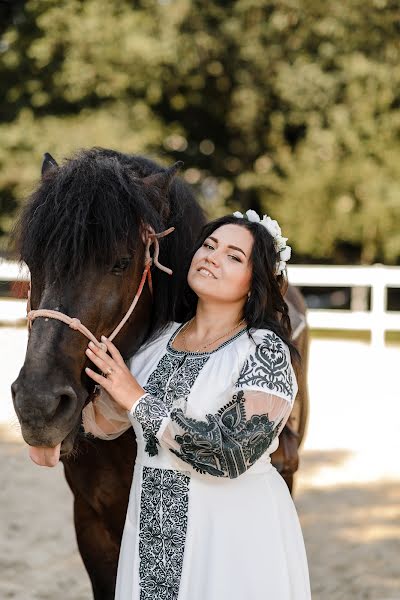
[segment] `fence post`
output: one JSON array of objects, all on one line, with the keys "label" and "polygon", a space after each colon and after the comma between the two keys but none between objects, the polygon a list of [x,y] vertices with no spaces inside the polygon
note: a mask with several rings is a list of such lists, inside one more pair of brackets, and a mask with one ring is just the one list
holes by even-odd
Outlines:
[{"label": "fence post", "polygon": [[381,350],[385,344],[385,325],[384,321],[385,317],[387,300],[387,287],[384,278],[384,269],[383,265],[378,264],[373,266],[374,272],[374,276],[371,283],[371,345],[377,350]]}]

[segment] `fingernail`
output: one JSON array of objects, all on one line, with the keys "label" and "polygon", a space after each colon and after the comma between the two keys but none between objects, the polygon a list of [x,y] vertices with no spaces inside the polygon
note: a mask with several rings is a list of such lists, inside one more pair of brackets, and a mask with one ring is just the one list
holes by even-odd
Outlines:
[{"label": "fingernail", "polygon": [[89,371],[90,370],[87,366],[85,369],[85,371]]},{"label": "fingernail", "polygon": [[88,347],[94,347],[94,344],[91,340],[88,345],[90,346]]},{"label": "fingernail", "polygon": [[106,336],[102,335],[101,337],[101,341],[107,341],[107,340]]}]

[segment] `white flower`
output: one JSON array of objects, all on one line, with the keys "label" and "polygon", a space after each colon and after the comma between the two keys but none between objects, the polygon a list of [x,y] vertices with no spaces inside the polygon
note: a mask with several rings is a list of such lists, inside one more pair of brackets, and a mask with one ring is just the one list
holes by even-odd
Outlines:
[{"label": "white flower", "polygon": [[[280,274],[286,269],[286,262],[291,258],[291,247],[286,245],[288,238],[283,237],[280,226],[276,220],[272,220],[266,213],[261,220],[256,211],[251,209],[247,210],[245,215],[250,222],[257,222],[267,229],[274,241],[274,247],[279,255],[279,259],[276,263],[276,274]],[[239,211],[237,211],[232,214],[237,218],[244,218],[244,214]]]},{"label": "white flower", "polygon": [[250,209],[246,211],[246,215],[249,221],[254,222],[260,222],[260,218],[256,211]]},{"label": "white flower", "polygon": [[279,261],[279,265],[277,262],[277,266],[278,264],[276,271],[277,274],[281,274],[282,272],[286,267],[286,262],[284,261]]},{"label": "white flower", "polygon": [[269,232],[274,238],[276,238],[281,235],[281,229],[279,225],[276,220],[272,220],[269,216],[265,215],[264,216],[261,222],[261,223]]},{"label": "white flower", "polygon": [[286,246],[283,250],[280,251],[280,257],[281,261],[286,261],[290,260],[291,254],[291,248],[290,246]]},{"label": "white flower", "polygon": [[281,237],[283,236],[278,236],[275,240],[275,245],[278,252],[285,248],[286,247],[286,243],[288,239],[289,238]]}]

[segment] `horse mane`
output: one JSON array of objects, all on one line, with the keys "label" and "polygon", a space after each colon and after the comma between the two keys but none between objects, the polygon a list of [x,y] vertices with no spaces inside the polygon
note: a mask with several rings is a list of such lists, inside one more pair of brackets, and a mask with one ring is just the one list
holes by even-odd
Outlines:
[{"label": "horse mane", "polygon": [[109,270],[121,257],[121,248],[130,253],[134,252],[139,240],[139,226],[142,221],[152,226],[156,233],[174,225],[176,231],[160,241],[160,262],[173,270],[173,277],[156,269],[152,270],[154,290],[153,314],[149,337],[153,337],[162,327],[172,320],[180,320],[180,295],[186,275],[186,266],[184,262],[192,249],[200,229],[205,222],[204,212],[196,201],[188,184],[178,177],[174,178],[168,192],[169,213],[165,218],[160,207],[160,195],[149,186],[145,187],[140,179],[167,170],[150,159],[137,155],[130,155],[112,150],[95,147],[87,150],[82,150],[47,172],[24,206],[14,229],[13,240],[20,258],[27,263],[33,275],[45,272],[51,281],[63,286],[70,284],[87,269]]}]

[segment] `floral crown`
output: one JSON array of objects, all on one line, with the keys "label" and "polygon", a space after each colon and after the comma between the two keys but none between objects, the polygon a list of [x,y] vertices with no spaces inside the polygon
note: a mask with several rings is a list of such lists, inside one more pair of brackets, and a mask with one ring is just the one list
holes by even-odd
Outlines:
[{"label": "floral crown", "polygon": [[279,259],[276,263],[276,269],[275,274],[280,275],[286,267],[286,262],[291,258],[291,247],[286,244],[288,238],[282,237],[280,227],[276,220],[273,220],[265,214],[261,220],[257,212],[251,209],[247,210],[245,215],[238,211],[234,212],[233,215],[237,218],[242,218],[246,217],[248,221],[256,222],[265,227],[274,239],[274,243],[277,253],[279,253]]}]

